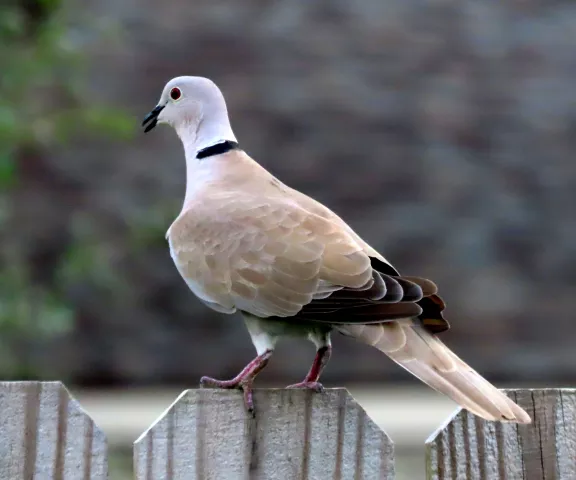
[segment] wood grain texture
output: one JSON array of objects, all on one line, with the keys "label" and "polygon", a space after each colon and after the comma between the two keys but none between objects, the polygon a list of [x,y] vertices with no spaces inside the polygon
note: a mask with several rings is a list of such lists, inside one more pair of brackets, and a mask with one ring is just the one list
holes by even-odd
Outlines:
[{"label": "wood grain texture", "polygon": [[427,478],[431,480],[499,480],[576,480],[576,389],[524,389],[505,391],[509,396],[528,412],[534,423],[526,425],[506,424],[484,421],[463,410],[457,412],[427,440]]},{"label": "wood grain texture", "polygon": [[387,435],[378,428],[345,389],[331,389],[320,395],[306,390],[255,390],[256,419],[249,417],[245,410],[241,393],[237,391],[213,390],[186,390],[136,442],[134,452],[135,476],[136,480],[243,480],[321,480],[370,480],[394,478],[393,445]]},{"label": "wood grain texture", "polygon": [[14,480],[91,480],[108,478],[107,463],[107,441],[102,433],[60,382],[0,382],[0,478]]}]

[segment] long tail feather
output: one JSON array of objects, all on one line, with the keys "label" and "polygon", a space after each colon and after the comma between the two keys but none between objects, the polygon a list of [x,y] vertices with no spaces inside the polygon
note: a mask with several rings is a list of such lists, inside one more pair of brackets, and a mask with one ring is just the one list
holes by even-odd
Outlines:
[{"label": "long tail feather", "polygon": [[488,420],[522,423],[530,423],[531,419],[527,413],[460,359],[436,337],[412,319],[403,319],[398,321],[380,324],[360,325],[338,325],[336,329],[346,335],[354,337],[382,351],[397,363],[432,388],[448,396],[464,408],[477,415]]}]

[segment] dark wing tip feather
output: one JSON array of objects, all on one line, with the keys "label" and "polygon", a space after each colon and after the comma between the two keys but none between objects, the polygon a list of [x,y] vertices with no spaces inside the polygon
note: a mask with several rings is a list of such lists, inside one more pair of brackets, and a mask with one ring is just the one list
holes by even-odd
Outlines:
[{"label": "dark wing tip feather", "polygon": [[400,285],[403,291],[402,302],[417,302],[423,298],[423,291],[421,287],[415,282],[411,281],[404,277],[395,277],[395,279]]},{"label": "dark wing tip feather", "polygon": [[371,257],[372,273],[372,279],[362,288],[343,288],[327,295],[316,298],[302,308],[294,318],[309,321],[333,324],[367,324],[388,322],[404,318],[418,318],[423,326],[431,333],[438,333],[449,329],[449,324],[442,316],[442,311],[445,306],[441,298],[436,295],[437,287],[432,281],[418,277],[403,277],[392,267],[384,262]]},{"label": "dark wing tip feather", "polygon": [[444,332],[450,329],[450,323],[444,318],[442,313],[446,306],[442,298],[437,295],[432,295],[422,299],[418,303],[423,310],[422,314],[418,317],[422,324],[430,333],[437,334]]},{"label": "dark wing tip feather", "polygon": [[450,329],[450,323],[444,318],[442,313],[446,306],[441,297],[437,295],[438,288],[435,283],[425,278],[409,276],[400,276],[400,273],[392,266],[376,258],[370,257],[372,268],[378,272],[384,277],[388,276],[393,278],[399,282],[407,281],[418,285],[422,290],[423,298],[416,300],[417,304],[422,308],[422,313],[418,317],[424,327],[430,332],[436,334],[441,333]]},{"label": "dark wing tip feather", "polygon": [[397,279],[387,275],[379,273],[376,274],[381,277],[385,284],[386,288],[386,292],[385,296],[381,300],[381,302],[388,303],[396,303],[402,301],[404,295],[404,291],[402,286]]}]

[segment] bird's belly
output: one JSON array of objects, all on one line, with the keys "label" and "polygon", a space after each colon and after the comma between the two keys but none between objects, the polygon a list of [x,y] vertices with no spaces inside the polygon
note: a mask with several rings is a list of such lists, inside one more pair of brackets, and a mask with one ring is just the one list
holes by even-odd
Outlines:
[{"label": "bird's belly", "polygon": [[314,326],[288,319],[287,320],[277,317],[269,317],[265,323],[266,327],[266,333],[272,336],[278,337],[308,338],[310,331],[314,329]]}]

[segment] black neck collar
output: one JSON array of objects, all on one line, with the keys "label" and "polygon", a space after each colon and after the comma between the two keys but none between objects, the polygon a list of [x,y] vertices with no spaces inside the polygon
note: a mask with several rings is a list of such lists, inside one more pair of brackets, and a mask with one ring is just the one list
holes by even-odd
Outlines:
[{"label": "black neck collar", "polygon": [[227,140],[205,148],[199,151],[196,156],[197,159],[203,159],[211,156],[216,155],[222,154],[239,148],[239,144],[234,141],[229,141]]}]

